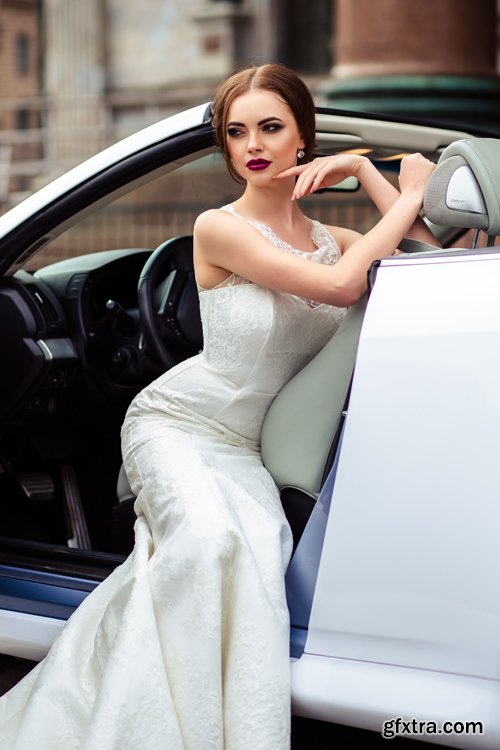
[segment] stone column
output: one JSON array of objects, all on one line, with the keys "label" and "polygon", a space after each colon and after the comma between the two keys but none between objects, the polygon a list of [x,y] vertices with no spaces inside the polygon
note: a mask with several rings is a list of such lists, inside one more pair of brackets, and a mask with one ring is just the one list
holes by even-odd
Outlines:
[{"label": "stone column", "polygon": [[487,76],[496,74],[496,50],[497,40],[495,0],[435,0],[431,3],[410,0],[335,0],[334,15],[334,38],[335,64],[332,71],[334,77],[377,75],[448,75]]},{"label": "stone column", "polygon": [[45,0],[43,7],[46,51],[45,58],[44,85],[48,100],[47,129],[47,155],[55,173],[59,173],[98,151],[104,144],[105,115],[103,98],[105,83],[104,5],[102,0]]},{"label": "stone column", "polygon": [[431,3],[404,0],[332,0],[334,16],[334,63],[330,78],[319,87],[318,98],[336,107],[439,120],[449,125],[460,127],[473,125],[500,132],[500,81],[497,74],[497,0],[435,0]]}]

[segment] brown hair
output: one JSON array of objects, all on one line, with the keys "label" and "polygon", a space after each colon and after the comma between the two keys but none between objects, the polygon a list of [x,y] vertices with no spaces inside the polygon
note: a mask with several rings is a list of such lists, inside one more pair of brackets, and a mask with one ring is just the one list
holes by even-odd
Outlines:
[{"label": "brown hair", "polygon": [[213,117],[212,121],[215,132],[215,140],[225,159],[229,172],[234,179],[241,182],[241,178],[232,165],[227,144],[227,125],[229,109],[234,100],[239,96],[253,89],[260,89],[270,91],[279,96],[291,109],[304,142],[305,156],[300,159],[300,163],[311,161],[315,148],[315,106],[310,91],[300,77],[292,70],[280,64],[266,64],[259,66],[251,66],[237,72],[221,83],[214,93],[212,105]]}]

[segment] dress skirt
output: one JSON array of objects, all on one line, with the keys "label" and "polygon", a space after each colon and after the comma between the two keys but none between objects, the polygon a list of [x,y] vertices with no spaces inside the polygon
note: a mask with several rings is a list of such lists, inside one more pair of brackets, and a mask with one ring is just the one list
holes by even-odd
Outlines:
[{"label": "dress skirt", "polygon": [[290,741],[289,624],[283,577],[291,550],[291,537],[275,485],[255,449],[232,445],[201,428],[197,435],[166,415],[153,412],[127,421],[123,433],[124,459],[136,500],[135,548],[129,558],[89,595],[68,622],[46,658],[0,701],[0,747],[4,750],[228,750],[287,750]]}]

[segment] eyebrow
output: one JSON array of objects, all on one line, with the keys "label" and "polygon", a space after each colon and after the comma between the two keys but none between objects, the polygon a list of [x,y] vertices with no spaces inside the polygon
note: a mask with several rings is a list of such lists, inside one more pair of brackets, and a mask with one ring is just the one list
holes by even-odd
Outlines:
[{"label": "eyebrow", "polygon": [[[275,121],[284,122],[281,118],[273,116],[262,119],[256,125],[261,126],[271,121]],[[230,121],[232,122],[227,123],[227,127],[232,126],[243,126],[244,128],[245,124],[241,122]]]}]

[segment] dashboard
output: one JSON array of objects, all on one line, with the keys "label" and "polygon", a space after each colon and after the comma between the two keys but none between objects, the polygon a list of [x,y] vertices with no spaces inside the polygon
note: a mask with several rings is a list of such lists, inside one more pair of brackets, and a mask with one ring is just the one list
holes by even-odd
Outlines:
[{"label": "dashboard", "polygon": [[143,352],[137,297],[137,285],[141,270],[151,253],[151,249],[132,249],[103,251],[61,261],[31,273],[21,270],[0,282],[0,347],[3,354],[3,365],[0,369],[0,416],[29,412],[46,414],[56,411],[80,371],[111,392],[131,391],[138,390],[160,372]]}]

